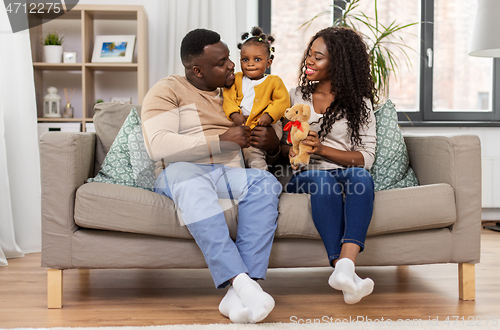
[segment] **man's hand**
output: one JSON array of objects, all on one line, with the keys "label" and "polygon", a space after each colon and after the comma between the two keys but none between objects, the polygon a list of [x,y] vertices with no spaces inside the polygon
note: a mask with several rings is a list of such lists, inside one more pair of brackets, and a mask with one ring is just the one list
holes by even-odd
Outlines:
[{"label": "man's hand", "polygon": [[241,148],[246,148],[250,146],[250,136],[251,132],[249,127],[241,125],[239,126],[231,127],[223,134],[219,135],[219,139],[221,143],[221,150],[237,150]]},{"label": "man's hand", "polygon": [[246,122],[246,118],[243,114],[236,112],[235,112],[230,115],[230,119],[235,123],[235,126],[240,126],[245,124]]},{"label": "man's hand", "polygon": [[261,115],[258,121],[258,126],[268,126],[272,124],[273,122],[273,118],[267,113],[265,113]]},{"label": "man's hand", "polygon": [[264,151],[269,155],[275,155],[279,150],[280,141],[279,140],[274,129],[270,126],[257,126],[251,131],[250,140],[250,145]]}]

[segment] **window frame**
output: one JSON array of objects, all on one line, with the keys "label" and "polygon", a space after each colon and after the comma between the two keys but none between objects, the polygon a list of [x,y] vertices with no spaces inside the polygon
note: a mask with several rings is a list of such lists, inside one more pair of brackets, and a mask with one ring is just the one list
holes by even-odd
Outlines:
[{"label": "window frame", "polygon": [[492,86],[492,110],[487,112],[465,112],[449,111],[441,112],[433,111],[432,103],[433,101],[433,68],[428,65],[427,49],[434,51],[434,0],[421,0],[421,40],[420,55],[421,53],[420,72],[419,101],[419,112],[398,113],[398,119],[403,126],[491,126],[500,126],[500,59],[493,59]]},{"label": "window frame", "polygon": [[[420,66],[419,89],[419,111],[409,112],[398,112],[398,120],[402,126],[458,126],[462,127],[467,126],[500,126],[500,58],[493,59],[492,86],[492,106],[491,111],[483,112],[441,111],[437,112],[432,110],[433,86],[433,67],[428,67],[427,49],[434,51],[434,0],[421,0],[421,40],[420,51],[421,57]],[[271,32],[271,0],[258,0],[259,11],[259,26],[267,33]],[[332,0],[332,5],[336,2],[340,5],[344,2],[337,0]],[[334,18],[340,15],[336,9],[334,12]]]}]

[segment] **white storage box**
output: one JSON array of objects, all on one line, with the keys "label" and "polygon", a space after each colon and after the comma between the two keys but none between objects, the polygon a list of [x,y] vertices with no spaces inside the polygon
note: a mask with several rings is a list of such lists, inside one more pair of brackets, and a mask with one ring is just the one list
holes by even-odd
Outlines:
[{"label": "white storage box", "polygon": [[40,137],[43,133],[51,131],[60,132],[81,132],[81,123],[38,123],[38,135],[39,139]]},{"label": "white storage box", "polygon": [[88,132],[95,132],[95,128],[94,123],[85,123],[85,131]]}]

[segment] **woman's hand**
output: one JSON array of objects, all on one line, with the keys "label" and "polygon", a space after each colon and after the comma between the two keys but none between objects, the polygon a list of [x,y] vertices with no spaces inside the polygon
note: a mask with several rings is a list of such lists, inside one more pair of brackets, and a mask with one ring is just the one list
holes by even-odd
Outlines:
[{"label": "woman's hand", "polygon": [[[294,147],[290,146],[288,154],[289,159],[291,159],[296,156],[296,155],[293,150],[293,148]],[[292,169],[294,170],[298,170],[299,167],[297,165],[291,164]]]},{"label": "woman's hand", "polygon": [[362,153],[358,151],[346,151],[327,146],[325,146],[321,143],[317,132],[311,130],[306,138],[306,139],[301,142],[313,148],[307,153],[311,154],[315,154],[320,156],[331,161],[339,164],[345,166],[364,166],[364,157]]},{"label": "woman's hand", "polygon": [[322,143],[321,143],[317,132],[311,130],[305,140],[304,139],[301,143],[305,144],[312,147],[312,150],[308,151],[309,155],[310,154],[322,155],[323,151],[323,147]]},{"label": "woman's hand", "polygon": [[296,155],[293,150],[293,148],[294,147],[290,146],[288,154],[288,157],[289,159],[295,157]]}]

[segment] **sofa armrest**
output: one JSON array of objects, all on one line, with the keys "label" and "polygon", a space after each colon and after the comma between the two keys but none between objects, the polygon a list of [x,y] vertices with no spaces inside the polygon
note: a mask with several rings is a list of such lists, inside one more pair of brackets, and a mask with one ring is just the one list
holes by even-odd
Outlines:
[{"label": "sofa armrest", "polygon": [[41,184],[42,190],[41,196],[42,218],[42,266],[48,268],[55,268],[60,269],[71,268],[71,236],[78,228],[74,221],[74,210],[76,191],[81,185],[85,183],[88,177],[93,175],[95,144],[95,133],[81,133],[49,132],[43,134],[40,139]]},{"label": "sofa armrest", "polygon": [[460,135],[451,137],[439,136],[409,136],[405,138],[410,160],[410,165],[414,170],[421,185],[440,183],[449,183],[454,189],[457,214],[457,221],[451,228],[453,236],[453,249],[451,258],[452,262],[465,263],[479,263],[480,252],[481,208],[481,150],[480,139],[473,135]]}]

